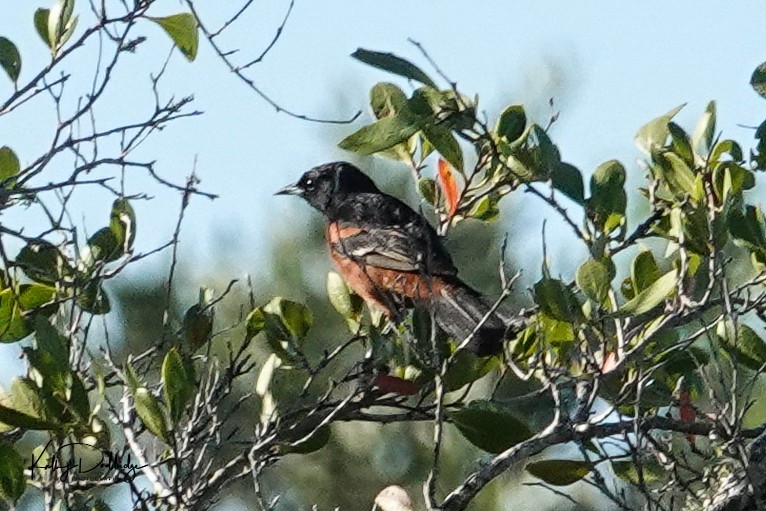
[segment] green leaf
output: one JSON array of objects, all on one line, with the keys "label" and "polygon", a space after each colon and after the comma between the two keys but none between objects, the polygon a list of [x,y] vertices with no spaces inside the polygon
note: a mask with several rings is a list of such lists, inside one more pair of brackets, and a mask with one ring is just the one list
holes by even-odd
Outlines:
[{"label": "green leaf", "polygon": [[751,77],[750,83],[754,89],[761,97],[766,98],[766,61],[757,67],[754,71]]},{"label": "green leaf", "polygon": [[694,173],[682,158],[671,152],[666,152],[661,154],[657,154],[656,158],[660,166],[662,173],[662,177],[672,192],[677,195],[681,195],[688,194],[694,196],[696,187],[696,178]]},{"label": "green leaf", "polygon": [[737,243],[746,247],[752,250],[761,251],[766,250],[766,224],[763,213],[759,207],[747,205],[744,213],[738,208],[731,211],[728,218],[728,223],[729,231]]},{"label": "green leaf", "polygon": [[449,415],[451,420],[469,442],[483,450],[495,454],[500,453],[517,444],[530,438],[533,434],[530,428],[521,420],[513,415],[509,410],[489,401],[476,400]]},{"label": "green leaf", "polygon": [[591,177],[590,186],[591,196],[586,203],[589,215],[596,227],[608,234],[618,227],[622,223],[627,205],[627,198],[624,188],[626,173],[622,164],[616,160],[610,160],[598,166]]},{"label": "green leaf", "polygon": [[618,310],[617,314],[621,316],[636,316],[649,311],[663,302],[672,292],[676,288],[677,282],[677,272],[673,270],[664,275],[625,304]]},{"label": "green leaf", "polygon": [[635,139],[639,148],[648,155],[651,155],[653,150],[664,147],[669,133],[668,124],[672,119],[686,104],[682,104],[663,115],[651,121],[643,126],[636,135]]},{"label": "green leaf", "polygon": [[52,431],[60,429],[60,425],[46,420],[41,419],[0,404],[0,423],[29,430]]},{"label": "green leaf", "polygon": [[111,305],[108,294],[97,279],[89,281],[82,289],[77,299],[77,304],[85,311],[94,315],[103,315],[111,312]]},{"label": "green leaf", "polygon": [[467,218],[471,218],[482,221],[489,222],[497,220],[499,217],[499,197],[491,194],[485,196],[481,199],[472,207],[467,216]]},{"label": "green leaf", "polygon": [[562,162],[558,165],[554,166],[550,176],[553,187],[577,203],[581,205],[585,204],[584,191],[584,186],[582,174],[579,169],[570,164]]},{"label": "green leaf", "polygon": [[435,206],[438,200],[438,188],[435,180],[428,178],[420,178],[418,181],[418,190],[420,194],[426,202],[432,206]]},{"label": "green leaf", "polygon": [[20,162],[13,150],[6,146],[0,148],[0,185],[6,188],[12,188],[16,180],[14,179],[20,171]]},{"label": "green leaf", "polygon": [[47,319],[43,317],[37,317],[35,323],[35,338],[37,349],[47,355],[55,365],[56,369],[61,372],[66,372],[69,368],[69,351],[67,339],[59,333]]},{"label": "green leaf", "polygon": [[313,317],[310,309],[300,303],[284,299],[282,299],[279,304],[280,315],[285,325],[288,329],[297,339],[304,339],[313,323]]},{"label": "green leaf", "polygon": [[436,88],[435,84],[425,73],[412,63],[391,53],[373,51],[359,48],[351,56],[356,59],[371,66],[430,86]]},{"label": "green leaf", "polygon": [[535,302],[545,314],[554,319],[567,322],[580,322],[583,318],[581,306],[577,298],[569,287],[559,280],[548,278],[543,278],[535,284],[534,289]]},{"label": "green leaf", "polygon": [[519,105],[512,105],[505,109],[500,116],[497,123],[496,130],[498,136],[505,139],[508,142],[512,142],[520,138],[523,134],[526,128],[527,118],[523,106]]},{"label": "green leaf", "polygon": [[620,479],[633,484],[649,483],[650,484],[662,480],[668,471],[655,461],[641,463],[641,478],[639,478],[638,470],[633,460],[626,460],[624,461],[613,461],[611,464],[615,473]]},{"label": "green leaf", "polygon": [[346,283],[338,273],[331,271],[327,274],[326,286],[327,294],[331,304],[339,314],[345,318],[352,318],[356,316],[357,311],[355,311],[351,298],[351,293]]},{"label": "green leaf", "polygon": [[300,437],[287,440],[285,442],[280,444],[280,452],[286,454],[307,454],[318,451],[328,443],[331,436],[331,429],[329,425],[326,425],[316,430],[310,438],[297,445],[289,445],[289,442],[294,442],[302,439],[306,434],[300,435]]},{"label": "green leaf", "polygon": [[48,21],[50,17],[50,10],[48,9],[39,8],[35,11],[34,18],[34,25],[38,34],[46,45],[52,50],[54,47],[48,34]]},{"label": "green leaf", "polygon": [[634,296],[645,290],[660,278],[661,274],[653,254],[647,250],[643,250],[634,259],[631,266],[631,276],[633,292]]},{"label": "green leaf", "polygon": [[256,308],[248,314],[245,322],[246,326],[246,339],[249,341],[265,329],[266,323],[265,314],[261,308]]},{"label": "green leaf", "polygon": [[391,83],[382,82],[377,84],[371,89],[370,96],[370,104],[375,117],[379,119],[392,116],[403,109],[407,107],[407,98],[404,92],[397,86]]},{"label": "green leaf", "polygon": [[736,336],[733,332],[733,324],[729,321],[719,322],[717,330],[718,336],[722,338],[726,347],[730,350],[733,359],[751,369],[758,371],[766,364],[766,343],[752,328],[740,322],[737,326]]},{"label": "green leaf", "polygon": [[110,228],[114,235],[116,242],[121,248],[123,252],[128,252],[132,247],[135,239],[136,231],[136,218],[135,213],[128,200],[123,197],[114,201],[110,215]]},{"label": "green leaf", "polygon": [[177,424],[183,414],[185,408],[194,394],[195,388],[195,381],[187,371],[188,364],[185,364],[182,356],[176,348],[172,348],[166,355],[163,362],[162,371],[163,391],[173,424]]},{"label": "green leaf", "polygon": [[56,246],[43,239],[37,239],[30,242],[21,250],[16,258],[16,262],[22,269],[29,278],[35,281],[48,284],[55,284],[59,279],[60,275],[67,275],[71,274],[72,270],[66,262],[64,256]]},{"label": "green leaf", "polygon": [[15,44],[5,37],[0,37],[0,65],[14,83],[17,82],[20,74],[22,62],[19,52]]},{"label": "green leaf", "polygon": [[207,306],[203,303],[198,303],[191,306],[186,312],[184,316],[182,328],[183,339],[185,344],[191,352],[194,352],[209,342],[212,331],[214,322],[214,312],[212,308]]},{"label": "green leaf", "polygon": [[585,461],[569,460],[545,460],[529,463],[525,468],[533,476],[540,479],[553,486],[567,486],[572,484],[581,480],[591,473],[591,464]]},{"label": "green leaf", "polygon": [[403,111],[396,115],[380,119],[374,123],[361,128],[344,139],[339,144],[340,148],[364,155],[370,155],[393,147],[405,141],[417,133],[420,129],[418,122],[409,112]]},{"label": "green leaf", "polygon": [[0,497],[13,507],[15,503],[22,495],[26,488],[26,478],[24,474],[25,465],[24,461],[12,445],[5,442],[0,442]]},{"label": "green leaf", "polygon": [[694,165],[694,155],[690,139],[686,133],[680,126],[673,122],[669,122],[668,127],[671,137],[673,151],[687,163],[690,165]]},{"label": "green leaf", "polygon": [[710,101],[707,106],[705,111],[699,120],[696,126],[692,138],[693,144],[699,154],[706,154],[711,148],[715,134],[716,124],[716,105],[715,101]]},{"label": "green leaf", "polygon": [[189,61],[194,61],[196,57],[198,49],[198,29],[197,22],[193,14],[187,13],[181,13],[160,18],[148,18],[160,25],[170,37],[174,43]]},{"label": "green leaf", "polygon": [[72,17],[74,5],[74,0],[56,0],[47,17],[47,38],[54,53],[66,43],[73,32],[77,22],[77,17]]},{"label": "green leaf", "polygon": [[98,231],[88,239],[87,246],[82,258],[87,266],[91,266],[97,262],[109,263],[116,260],[123,255],[122,245],[112,229],[109,227],[104,227]]},{"label": "green leaf", "polygon": [[31,320],[25,313],[39,308],[52,300],[56,290],[51,287],[38,284],[22,284],[19,288],[16,296],[11,288],[0,292],[0,342],[9,343],[19,341],[33,332]]},{"label": "green leaf", "polygon": [[464,350],[457,354],[444,376],[444,383],[449,393],[464,387],[466,385],[482,378],[486,375],[500,363],[498,357],[478,357]]},{"label": "green leaf", "polygon": [[164,413],[158,400],[144,387],[140,387],[135,390],[133,397],[136,411],[139,417],[148,430],[160,439],[168,440],[168,429]]},{"label": "green leaf", "polygon": [[441,125],[435,124],[427,124],[422,127],[423,135],[438,153],[449,163],[456,169],[461,172],[463,171],[463,155],[462,150],[455,137],[449,129]]},{"label": "green leaf", "polygon": [[584,262],[578,269],[576,275],[576,284],[586,295],[597,303],[602,304],[605,300],[611,287],[611,281],[614,277],[614,267],[611,261],[605,260],[598,261],[591,258]]},{"label": "green leaf", "polygon": [[[46,399],[42,394],[42,390],[29,378],[16,378],[11,382],[10,393],[10,401],[9,405],[13,410],[37,420],[41,421],[45,426],[40,428],[30,427],[28,429],[50,429],[49,425],[56,414],[51,412],[49,408],[49,404]],[[0,418],[0,421],[7,423],[4,419]]]}]

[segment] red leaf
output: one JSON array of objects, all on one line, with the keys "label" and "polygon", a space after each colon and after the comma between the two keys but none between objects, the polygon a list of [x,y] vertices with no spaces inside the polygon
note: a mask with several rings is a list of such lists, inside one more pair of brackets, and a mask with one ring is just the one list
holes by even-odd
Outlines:
[{"label": "red leaf", "polygon": [[454,177],[454,175],[450,166],[444,159],[439,158],[438,163],[438,174],[439,182],[445,198],[449,211],[449,218],[451,218],[455,213],[457,209],[459,198],[457,183]]},{"label": "red leaf", "polygon": [[391,393],[408,396],[416,394],[420,390],[419,386],[412,381],[386,374],[379,374],[374,378],[373,383],[377,388],[387,393]]}]

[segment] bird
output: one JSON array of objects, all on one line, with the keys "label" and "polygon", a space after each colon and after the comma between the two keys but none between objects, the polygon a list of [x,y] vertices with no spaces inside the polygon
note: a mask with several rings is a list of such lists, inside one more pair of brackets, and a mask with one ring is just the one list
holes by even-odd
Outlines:
[{"label": "bird", "polygon": [[487,298],[460,279],[452,258],[439,236],[427,220],[402,201],[380,190],[373,180],[352,164],[340,161],[319,165],[305,172],[298,181],[279,190],[275,195],[291,195],[301,197],[326,218],[326,237],[332,261],[351,289],[366,301],[369,307],[378,309],[395,322],[400,320],[405,309],[412,306],[422,306],[433,312],[436,324],[460,345],[465,342],[465,349],[480,357],[502,353],[504,340],[512,325],[495,310]]}]

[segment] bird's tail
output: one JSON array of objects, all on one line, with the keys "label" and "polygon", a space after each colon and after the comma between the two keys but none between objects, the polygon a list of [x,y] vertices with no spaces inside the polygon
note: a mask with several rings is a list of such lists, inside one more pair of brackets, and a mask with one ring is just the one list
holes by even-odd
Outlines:
[{"label": "bird's tail", "polygon": [[519,328],[515,321],[505,319],[497,312],[492,310],[492,304],[478,292],[458,279],[451,279],[438,286],[437,292],[432,295],[435,319],[439,326],[447,333],[454,338],[459,345],[472,335],[471,340],[466,344],[465,348],[479,356],[486,356],[500,353],[503,348],[503,341],[511,331]]}]

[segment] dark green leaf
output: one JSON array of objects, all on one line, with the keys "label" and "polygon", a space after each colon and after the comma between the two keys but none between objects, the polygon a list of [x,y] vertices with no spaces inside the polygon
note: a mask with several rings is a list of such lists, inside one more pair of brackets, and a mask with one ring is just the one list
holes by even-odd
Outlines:
[{"label": "dark green leaf", "polygon": [[663,302],[672,292],[676,288],[677,282],[677,272],[673,270],[664,275],[625,304],[618,310],[618,315],[623,316],[636,316],[647,312]]},{"label": "dark green leaf", "polygon": [[687,163],[692,166],[694,162],[694,155],[691,143],[687,134],[680,126],[673,122],[668,122],[668,129],[671,136],[673,151]]},{"label": "dark green leaf", "polygon": [[682,195],[687,194],[694,195],[696,186],[696,176],[683,159],[674,153],[669,152],[657,155],[657,159],[662,171],[662,176],[672,192],[678,195]]},{"label": "dark green leaf", "polygon": [[60,429],[60,425],[50,421],[44,420],[8,407],[0,405],[0,423],[29,430],[36,430],[47,431]]},{"label": "dark green leaf", "polygon": [[757,67],[754,71],[751,77],[750,83],[756,92],[762,97],[766,98],[766,61]]},{"label": "dark green leaf", "polygon": [[698,153],[705,154],[711,149],[715,134],[716,124],[716,105],[715,101],[710,101],[707,106],[705,111],[696,125],[692,138],[693,144]]},{"label": "dark green leaf", "polygon": [[648,155],[658,148],[664,147],[669,133],[668,124],[672,119],[685,105],[680,105],[667,113],[651,121],[642,127],[638,132],[635,137],[638,147]]},{"label": "dark green leaf", "polygon": [[187,367],[181,355],[176,348],[172,348],[166,355],[163,362],[162,371],[163,390],[165,398],[170,414],[171,419],[174,424],[178,423],[182,415],[187,404],[194,394],[195,388],[195,382],[187,372]]},{"label": "dark green leaf", "polygon": [[132,247],[135,239],[136,231],[136,220],[135,213],[128,200],[123,197],[114,201],[110,216],[110,228],[114,235],[117,243],[121,248],[123,252],[128,252]]},{"label": "dark green leaf", "polygon": [[626,174],[625,170],[621,163],[615,160],[610,160],[597,167],[591,178],[590,186],[591,196],[587,202],[588,213],[595,225],[606,233],[610,233],[622,223],[627,205],[627,197],[624,190]]},{"label": "dark green leaf", "polygon": [[0,442],[0,497],[12,506],[19,499],[26,489],[26,478],[24,474],[25,464],[23,459],[16,451],[11,444],[4,442]]},{"label": "dark green leaf", "polygon": [[280,452],[287,454],[308,454],[317,451],[326,445],[329,441],[331,434],[331,429],[329,425],[320,428],[313,433],[310,438],[296,445],[290,445],[289,442],[296,442],[304,437],[291,439],[280,445]]},{"label": "dark green leaf", "polygon": [[111,304],[108,295],[98,280],[92,280],[85,285],[81,290],[80,294],[77,298],[77,304],[85,311],[94,315],[102,315],[111,312]]},{"label": "dark green leaf", "polygon": [[189,348],[190,352],[195,352],[209,341],[212,332],[214,321],[214,310],[203,303],[197,303],[190,307],[186,312],[183,319],[182,332],[185,345]]},{"label": "dark green leaf", "polygon": [[15,183],[15,178],[20,171],[20,165],[19,160],[15,153],[9,147],[5,146],[0,149],[0,185],[6,188],[12,188]]},{"label": "dark green leaf", "polygon": [[161,406],[157,399],[144,387],[140,387],[135,390],[133,397],[136,411],[139,417],[148,430],[160,439],[167,440],[168,436],[168,430],[165,415]]},{"label": "dark green leaf", "polygon": [[438,200],[438,188],[435,180],[428,178],[420,178],[418,181],[418,190],[420,194],[426,202],[432,206],[435,206]]},{"label": "dark green leaf", "polygon": [[633,288],[633,295],[639,294],[660,278],[661,274],[658,266],[652,253],[648,250],[644,250],[637,255],[634,259],[631,266],[631,276]]},{"label": "dark green leaf", "polygon": [[464,350],[457,354],[444,376],[444,380],[445,386],[449,392],[457,390],[485,376],[493,369],[498,366],[499,360],[497,357],[478,357]]},{"label": "dark green leaf", "polygon": [[559,280],[548,278],[544,278],[535,284],[534,291],[535,302],[545,314],[554,319],[567,322],[580,322],[583,318],[581,305],[572,291],[569,287]]},{"label": "dark green leaf", "polygon": [[50,39],[48,35],[48,22],[50,13],[49,9],[40,8],[35,11],[34,18],[34,22],[35,28],[38,34],[46,45],[53,51],[53,46]]},{"label": "dark green leaf", "polygon": [[462,150],[455,137],[450,130],[442,125],[434,124],[427,124],[422,127],[423,135],[438,153],[449,163],[456,169],[461,172],[463,171],[463,155]]},{"label": "dark green leaf", "polygon": [[47,354],[53,362],[58,370],[63,372],[69,369],[69,351],[67,339],[56,330],[46,318],[40,316],[35,319],[35,338],[37,349]]},{"label": "dark green leaf", "polygon": [[730,212],[728,220],[729,231],[738,244],[743,245],[752,250],[757,250],[761,251],[766,250],[766,222],[764,222],[764,216],[760,208],[752,205],[746,205],[744,214],[740,209],[735,209]]},{"label": "dark green leaf", "polygon": [[369,65],[400,76],[417,81],[430,86],[436,88],[435,84],[425,73],[412,63],[391,53],[373,51],[359,48],[351,56],[356,59]]},{"label": "dark green leaf", "polygon": [[14,43],[4,37],[0,37],[0,65],[14,83],[18,80],[21,69],[21,58],[18,50]]},{"label": "dark green leaf", "polygon": [[377,84],[371,89],[370,98],[370,104],[375,117],[379,119],[392,116],[403,109],[407,107],[407,98],[403,91],[397,86],[390,83],[382,82]]},{"label": "dark green leaf", "polygon": [[611,281],[614,276],[614,267],[611,261],[605,260],[598,261],[591,258],[584,262],[578,269],[576,275],[576,284],[587,296],[599,304],[603,303],[607,297],[611,285]]},{"label": "dark green leaf", "polygon": [[739,322],[735,336],[733,332],[733,325],[728,321],[724,322],[720,322],[718,326],[718,335],[724,340],[727,348],[732,352],[732,357],[738,362],[753,370],[760,370],[766,363],[766,345],[763,340],[753,329],[746,325]]},{"label": "dark green leaf", "polygon": [[513,415],[509,410],[489,401],[477,400],[470,403],[466,406],[450,414],[450,418],[466,439],[474,445],[488,452],[495,454],[502,452],[515,445],[530,438],[533,434],[529,427],[521,420]]},{"label": "dark green leaf", "polygon": [[383,118],[372,124],[363,127],[341,141],[338,147],[364,155],[370,155],[390,148],[405,141],[417,133],[420,129],[417,119],[407,112],[403,111],[396,115]]},{"label": "dark green leaf", "polygon": [[21,267],[24,272],[29,278],[38,282],[49,284],[55,284],[59,279],[59,275],[67,275],[71,273],[71,269],[66,262],[63,255],[57,247],[44,239],[38,239],[28,243],[19,253],[16,259],[16,263]]},{"label": "dark green leaf", "polygon": [[107,226],[98,231],[88,239],[88,245],[87,250],[83,256],[86,265],[91,266],[96,262],[111,262],[117,259],[123,255],[122,247],[113,230]]},{"label": "dark green leaf", "polygon": [[519,105],[512,105],[505,109],[498,120],[496,131],[498,136],[504,138],[508,142],[512,142],[521,137],[525,130],[527,121],[525,112],[523,106]]},{"label": "dark green leaf", "polygon": [[280,315],[285,325],[288,329],[297,339],[304,339],[313,323],[313,317],[311,311],[304,305],[290,300],[282,299],[279,304]]},{"label": "dark green leaf", "polygon": [[561,192],[574,201],[581,205],[585,203],[584,194],[584,186],[582,174],[579,169],[570,164],[563,162],[553,168],[550,176],[553,187]]},{"label": "dark green leaf", "polygon": [[585,461],[569,460],[544,460],[530,463],[524,468],[532,475],[540,479],[553,486],[567,486],[572,484],[581,480],[591,473],[591,464]]},{"label": "dark green leaf", "polygon": [[161,18],[149,18],[153,21],[159,24],[171,38],[175,44],[189,61],[195,60],[198,49],[198,28],[196,19],[191,13],[181,13]]}]

